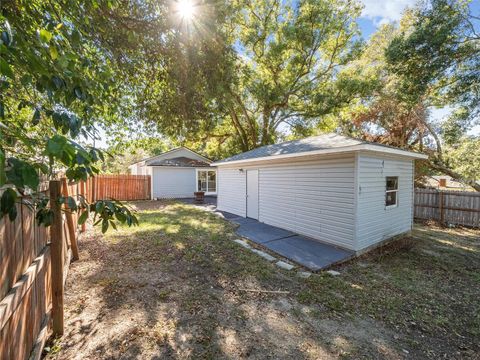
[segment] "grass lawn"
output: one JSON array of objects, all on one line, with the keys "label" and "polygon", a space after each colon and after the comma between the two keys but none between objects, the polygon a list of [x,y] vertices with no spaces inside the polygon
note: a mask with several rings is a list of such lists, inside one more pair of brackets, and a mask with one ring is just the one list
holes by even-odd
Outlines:
[{"label": "grass lawn", "polygon": [[[264,359],[395,358],[479,358],[480,348],[480,231],[416,225],[409,247],[368,255],[336,268],[342,275],[334,277],[325,273],[315,274],[306,279],[299,277],[296,270],[285,271],[236,244],[233,225],[213,215],[193,207],[177,203],[138,202],[140,227],[124,228],[102,235],[97,231],[90,231],[80,240],[81,259],[71,265],[66,290],[66,333],[63,339],[51,342],[47,358],[80,359],[245,358]],[[281,290],[289,293],[267,293],[250,290]]]}]

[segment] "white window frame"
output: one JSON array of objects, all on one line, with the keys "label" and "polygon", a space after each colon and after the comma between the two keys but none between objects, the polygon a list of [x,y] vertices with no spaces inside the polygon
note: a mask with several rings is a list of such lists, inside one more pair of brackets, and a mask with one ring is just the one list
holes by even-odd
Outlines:
[{"label": "white window frame", "polygon": [[[196,171],[195,188],[195,192],[200,191],[199,189],[198,191],[198,186],[199,172],[207,172],[207,191],[205,191],[205,195],[215,195],[217,194],[218,184],[218,176],[217,169],[205,168],[197,168]],[[216,191],[214,192],[208,191],[208,172],[215,172],[215,187]]]},{"label": "white window frame", "polygon": [[[399,177],[397,176],[386,176],[385,179],[385,207],[386,209],[390,209],[398,207],[399,197]],[[395,200],[395,204],[389,205],[386,204],[387,199],[387,195],[388,193],[392,193],[394,192],[396,193]],[[389,177],[390,178],[396,178],[396,189],[390,190],[387,189],[387,185]]]}]

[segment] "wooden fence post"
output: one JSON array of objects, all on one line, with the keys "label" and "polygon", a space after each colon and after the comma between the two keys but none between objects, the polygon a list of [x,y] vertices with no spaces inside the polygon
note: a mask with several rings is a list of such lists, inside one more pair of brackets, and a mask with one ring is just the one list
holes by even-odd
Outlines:
[{"label": "wooden fence post", "polygon": [[50,200],[50,208],[53,214],[53,221],[50,227],[51,241],[50,247],[51,249],[51,280],[52,302],[52,328],[54,336],[63,335],[64,331],[64,284],[63,280],[64,264],[64,249],[63,226],[61,206],[58,200],[62,193],[61,190],[62,183],[58,180],[53,180],[49,182]]},{"label": "wooden fence post", "polygon": [[[70,244],[72,252],[72,256],[73,260],[78,260],[79,258],[78,243],[77,245],[76,230],[74,224],[72,212],[67,203],[65,203],[65,211],[68,233],[69,231]],[[68,190],[67,179],[63,177],[62,181],[63,191],[62,193],[65,198],[69,196]]]},{"label": "wooden fence post", "polygon": [[444,195],[442,191],[439,191],[439,214],[440,212],[439,217],[440,217],[439,221],[441,226],[445,225],[444,224]]}]

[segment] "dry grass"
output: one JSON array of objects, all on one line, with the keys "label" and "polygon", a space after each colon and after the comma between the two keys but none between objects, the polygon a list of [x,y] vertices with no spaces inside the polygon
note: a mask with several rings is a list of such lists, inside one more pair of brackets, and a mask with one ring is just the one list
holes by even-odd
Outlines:
[{"label": "dry grass", "polygon": [[[480,231],[417,226],[411,239],[404,242],[409,246],[400,246],[370,254],[338,268],[342,275],[334,277],[321,273],[304,280],[293,273],[281,270],[231,241],[235,237],[233,226],[215,216],[189,206],[175,203],[144,202],[135,204],[140,211],[141,227],[123,228],[104,236],[92,231],[81,241],[81,260],[72,265],[67,284],[66,334],[62,340],[55,342],[55,351],[47,357],[62,359],[132,359],[289,358],[294,359],[371,358],[474,358],[480,351]],[[244,288],[288,291],[288,294],[244,292]]]}]

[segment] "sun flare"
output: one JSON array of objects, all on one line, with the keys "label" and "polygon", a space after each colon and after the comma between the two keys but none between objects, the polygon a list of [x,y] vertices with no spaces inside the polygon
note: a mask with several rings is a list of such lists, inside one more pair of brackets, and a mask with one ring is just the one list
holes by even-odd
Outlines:
[{"label": "sun flare", "polygon": [[178,0],[176,4],[176,10],[178,14],[181,18],[185,20],[192,20],[195,14],[195,6],[191,0]]}]

